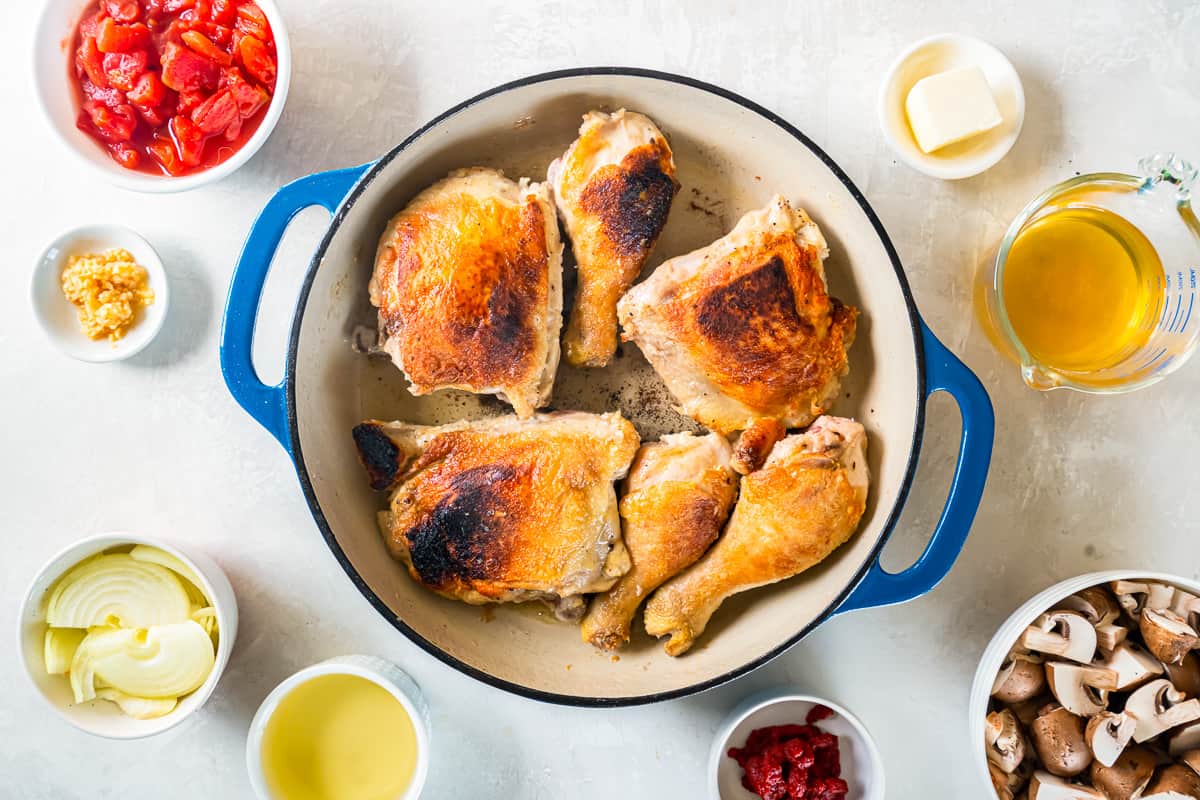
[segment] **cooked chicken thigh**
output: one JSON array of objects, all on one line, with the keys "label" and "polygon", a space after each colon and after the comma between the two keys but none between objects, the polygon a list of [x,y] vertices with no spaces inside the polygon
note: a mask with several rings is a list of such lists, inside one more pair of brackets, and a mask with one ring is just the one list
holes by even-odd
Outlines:
[{"label": "cooked chicken thigh", "polygon": [[614,482],[626,474],[640,442],[634,427],[619,414],[560,413],[540,414],[525,420],[510,416],[433,427],[369,420],[355,427],[353,436],[373,489],[393,489],[389,511],[380,514],[380,526],[390,553],[407,567],[414,580],[437,594],[475,604],[546,600],[561,618],[578,618],[585,608],[584,594],[604,591],[629,569],[630,560],[622,539]]},{"label": "cooked chicken thigh", "polygon": [[578,137],[562,157],[550,164],[548,177],[578,265],[578,285],[564,340],[566,360],[574,366],[601,367],[608,363],[617,348],[616,302],[639,275],[665,223],[677,186],[672,152],[662,132],[645,115],[620,110],[612,114],[594,111],[585,115]]},{"label": "cooked chicken thigh", "polygon": [[633,566],[607,593],[594,597],[582,624],[583,639],[602,649],[617,649],[629,641],[631,622],[639,606],[659,585],[696,561],[720,534],[736,495],[735,477],[729,466],[732,453],[727,439],[715,433],[700,436],[678,432],[641,447],[625,484],[620,506],[624,538]]},{"label": "cooked chicken thigh", "polygon": [[839,379],[848,372],[847,351],[853,341],[858,311],[827,295],[823,263],[828,248],[816,224],[801,210],[792,208],[784,198],[777,195],[767,207],[746,214],[728,235],[705,248],[665,262],[620,300],[618,311],[625,339],[635,341],[679,402],[682,412],[721,434],[744,429],[760,418],[777,420],[785,427],[804,427],[824,411],[838,393]]},{"label": "cooked chicken thigh", "polygon": [[652,636],[670,636],[663,649],[675,657],[687,651],[703,632],[711,616],[725,599],[736,593],[789,578],[821,562],[853,534],[864,512],[869,479],[866,461],[866,435],[861,423],[845,418],[821,417],[805,433],[792,435],[777,443],[762,468],[741,479],[740,495],[723,536],[697,564],[665,584],[650,598],[645,611],[645,628]]},{"label": "cooked chicken thigh", "polygon": [[559,358],[562,298],[561,268],[562,246],[549,189],[543,184],[512,181],[494,169],[476,168],[457,171],[422,192],[389,223],[379,243],[374,272],[369,284],[370,302],[378,308],[381,345],[408,377],[413,395],[423,395],[446,387],[484,394],[499,394],[511,403],[518,416],[527,417],[549,400]]}]

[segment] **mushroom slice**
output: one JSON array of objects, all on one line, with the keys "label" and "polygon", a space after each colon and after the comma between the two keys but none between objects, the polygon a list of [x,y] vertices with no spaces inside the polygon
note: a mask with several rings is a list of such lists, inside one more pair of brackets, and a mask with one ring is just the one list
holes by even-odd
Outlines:
[{"label": "mushroom slice", "polygon": [[1114,596],[1101,586],[1091,586],[1067,597],[1058,603],[1054,610],[1069,610],[1081,613],[1094,627],[1113,622],[1121,615],[1121,608]]},{"label": "mushroom slice", "polygon": [[1187,752],[1200,748],[1200,721],[1174,730],[1168,736],[1167,746],[1169,754],[1174,757],[1178,757]]},{"label": "mushroom slice", "polygon": [[1009,710],[1005,709],[1000,711],[989,713],[986,719],[985,736],[988,760],[1007,774],[1013,773],[1025,758],[1026,752],[1025,739],[1015,716]]},{"label": "mushroom slice", "polygon": [[1137,620],[1146,604],[1149,588],[1148,583],[1123,580],[1110,582],[1109,587],[1117,599],[1120,606],[1132,619]]},{"label": "mushroom slice", "polygon": [[1136,719],[1124,713],[1102,712],[1089,719],[1085,731],[1085,738],[1094,756],[1093,772],[1098,764],[1104,767],[1112,767],[1131,740],[1136,727]]},{"label": "mushroom slice", "polygon": [[1160,769],[1146,788],[1145,793],[1140,796],[1144,800],[1183,800],[1187,798],[1200,798],[1200,776],[1187,766],[1176,764],[1170,764]]},{"label": "mushroom slice", "polygon": [[1108,692],[1116,689],[1118,681],[1118,674],[1112,669],[1059,662],[1050,662],[1045,665],[1045,672],[1048,685],[1059,703],[1071,713],[1084,717],[1089,717],[1104,711],[1107,706]]},{"label": "mushroom slice", "polygon": [[1194,629],[1200,623],[1200,597],[1176,588],[1170,608],[1172,612],[1187,620]]},{"label": "mushroom slice", "polygon": [[1187,766],[1200,776],[1200,749],[1194,749],[1183,753],[1178,756],[1179,762]]},{"label": "mushroom slice", "polygon": [[1163,673],[1164,667],[1150,654],[1133,642],[1126,642],[1119,645],[1105,658],[1097,662],[1097,666],[1117,671],[1118,679],[1116,691],[1130,690]]},{"label": "mushroom slice", "polygon": [[1101,652],[1108,654],[1115,650],[1117,646],[1126,641],[1130,632],[1129,627],[1113,622],[1096,626],[1098,647]]},{"label": "mushroom slice", "polygon": [[1030,726],[1030,733],[1036,753],[1046,771],[1060,777],[1074,777],[1087,769],[1093,758],[1084,736],[1084,719],[1057,705],[1050,705],[1043,709]]},{"label": "mushroom slice", "polygon": [[1184,618],[1167,609],[1158,610],[1147,607],[1141,616],[1140,627],[1147,649],[1164,664],[1178,664],[1189,651],[1200,643],[1200,637]]},{"label": "mushroom slice", "polygon": [[1010,654],[998,673],[992,687],[991,696],[1004,704],[1018,703],[1036,696],[1045,688],[1045,674],[1040,657],[1033,654],[1015,652]]},{"label": "mushroom slice", "polygon": [[1168,730],[1200,719],[1200,700],[1194,699],[1184,701],[1184,695],[1176,690],[1167,679],[1157,679],[1134,691],[1126,700],[1125,712],[1136,719],[1137,723],[1133,737],[1135,742],[1142,743]]},{"label": "mushroom slice", "polygon": [[1195,697],[1200,696],[1200,660],[1194,652],[1188,652],[1178,664],[1164,663],[1167,678],[1171,681],[1172,685],[1188,697]]},{"label": "mushroom slice", "polygon": [[1146,747],[1134,746],[1125,750],[1113,765],[1106,766],[1094,761],[1091,767],[1090,774],[1092,784],[1108,800],[1129,800],[1140,797],[1140,794],[1152,780],[1157,763],[1157,758],[1154,752]]},{"label": "mushroom slice", "polygon": [[1010,775],[994,764],[989,762],[988,766],[989,774],[992,784],[998,800],[1013,800],[1015,795],[1009,785],[1009,781]]},{"label": "mushroom slice", "polygon": [[1030,650],[1062,657],[1084,664],[1091,662],[1097,646],[1097,637],[1095,628],[1081,613],[1070,611],[1056,611],[1040,615],[1023,633],[1020,642],[1022,646]]},{"label": "mushroom slice", "polygon": [[1047,772],[1037,770],[1031,779],[1028,796],[1029,800],[1106,800],[1103,794],[1087,786],[1069,783]]}]

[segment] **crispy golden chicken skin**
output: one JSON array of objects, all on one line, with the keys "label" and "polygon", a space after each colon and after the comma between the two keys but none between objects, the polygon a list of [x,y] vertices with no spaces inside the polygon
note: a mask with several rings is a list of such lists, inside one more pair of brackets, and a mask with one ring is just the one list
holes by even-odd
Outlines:
[{"label": "crispy golden chicken skin", "polygon": [[380,524],[389,552],[406,566],[414,580],[438,594],[473,604],[546,600],[562,618],[578,618],[584,608],[583,594],[607,590],[630,566],[629,557],[622,541],[614,481],[626,475],[640,440],[633,426],[618,413],[563,412],[537,415],[524,421],[512,416],[435,427],[367,421],[354,428],[354,439],[374,489],[394,488],[389,511],[381,513]]},{"label": "crispy golden chicken skin", "polygon": [[580,627],[583,639],[602,649],[616,649],[629,642],[631,623],[639,606],[659,585],[696,561],[718,537],[736,497],[736,480],[730,468],[731,449],[727,439],[715,433],[699,436],[680,432],[642,446],[624,484],[620,507],[624,539],[633,567],[607,592],[594,597]]},{"label": "crispy golden chicken skin", "polygon": [[723,601],[734,594],[792,577],[823,561],[853,535],[864,513],[869,479],[865,453],[867,441],[863,426],[848,418],[820,417],[805,433],[792,435],[777,443],[762,468],[742,478],[739,497],[724,534],[705,556],[687,570],[663,585],[648,601],[644,616],[646,631],[653,636],[670,636],[663,649],[674,657],[688,651]]},{"label": "crispy golden chicken skin", "polygon": [[567,361],[574,366],[601,367],[609,362],[617,347],[616,303],[641,272],[665,224],[678,186],[672,152],[663,134],[648,117],[622,109],[612,114],[595,111],[585,114],[579,136],[562,157],[551,164],[548,177],[577,262],[578,286],[563,342]]},{"label": "crispy golden chicken skin", "polygon": [[777,195],[766,208],[746,214],[728,235],[705,248],[665,262],[620,300],[618,311],[625,339],[635,341],[679,402],[682,411],[709,428],[724,433],[745,429],[759,418],[775,419],[788,428],[806,426],[830,405],[848,368],[847,351],[854,339],[858,311],[827,295],[823,264],[828,249],[818,228],[801,209],[793,209],[785,199]]},{"label": "crispy golden chicken skin", "polygon": [[390,221],[380,241],[369,289],[371,303],[378,308],[382,347],[407,376],[415,396],[450,387],[504,397],[523,418],[548,402],[558,361],[562,298],[561,271],[562,244],[547,186],[511,181],[495,170],[476,168],[458,171],[422,192]]}]

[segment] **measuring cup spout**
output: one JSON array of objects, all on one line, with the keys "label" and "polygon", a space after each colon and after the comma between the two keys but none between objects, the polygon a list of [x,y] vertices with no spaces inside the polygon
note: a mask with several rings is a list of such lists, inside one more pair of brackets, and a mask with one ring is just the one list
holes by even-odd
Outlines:
[{"label": "measuring cup spout", "polygon": [[1021,371],[1024,381],[1030,388],[1040,391],[1047,391],[1060,388],[1063,384],[1060,378],[1054,373],[1035,364],[1024,364]]}]

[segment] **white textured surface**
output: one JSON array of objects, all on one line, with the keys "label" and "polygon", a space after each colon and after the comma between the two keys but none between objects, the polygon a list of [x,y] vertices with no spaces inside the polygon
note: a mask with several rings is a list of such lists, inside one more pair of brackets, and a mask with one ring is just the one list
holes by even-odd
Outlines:
[{"label": "white textured surface", "polygon": [[[1200,5],[1186,1],[1073,3],[920,2],[783,3],[690,2],[426,3],[359,0],[284,0],[296,58],[292,95],[276,133],[248,166],[218,185],[180,196],[139,197],[77,175],[37,120],[28,80],[27,39],[38,3],[3,3],[0,27],[16,48],[0,47],[0,103],[6,188],[0,254],[11,285],[0,296],[0,477],[5,552],[0,559],[0,606],[11,621],[27,580],[52,551],[89,532],[123,527],[196,543],[222,563],[239,593],[243,622],[234,658],[212,701],[189,723],[154,740],[113,744],[71,730],[40,707],[9,649],[0,661],[0,797],[32,800],[250,797],[241,748],[254,708],[278,681],[302,665],[357,650],[394,659],[417,679],[431,703],[434,747],[427,798],[702,797],[710,736],[729,707],[756,688],[785,683],[837,699],[858,714],[880,742],[893,798],[980,797],[970,778],[965,708],[974,664],[995,627],[1028,596],[1061,578],[1094,569],[1143,567],[1200,576],[1200,545],[1193,534],[1197,365],[1138,395],[1106,399],[1063,393],[1034,395],[985,341],[969,307],[972,276],[1015,213],[1038,190],[1077,171],[1132,169],[1137,156],[1166,148],[1200,157]],[[380,155],[426,118],[495,83],[546,69],[620,62],[690,74],[747,95],[795,122],[841,164],[873,203],[905,261],[919,306],[933,329],[976,370],[991,391],[998,411],[997,457],[979,520],[955,571],[934,593],[909,605],[836,618],[788,654],[748,678],[701,696],[647,708],[603,711],[552,708],[493,691],[426,657],[373,612],[336,565],[316,532],[285,454],[227,395],[217,367],[217,328],[230,270],[252,218],[279,184],[312,171],[361,163]],[[985,175],[953,185],[925,178],[895,162],[875,125],[875,91],[887,62],[909,42],[944,29],[982,35],[1008,54],[1024,79],[1028,102],[1025,130],[1010,156]],[[26,302],[27,272],[43,245],[67,227],[94,221],[124,222],[150,238],[166,262],[174,290],[170,320],[150,349],[122,365],[69,362],[41,338]],[[940,510],[958,434],[953,403],[934,398],[918,480],[885,563],[896,565],[915,552]],[[260,348],[277,375],[295,284],[325,216],[308,211],[278,262]]]}]

